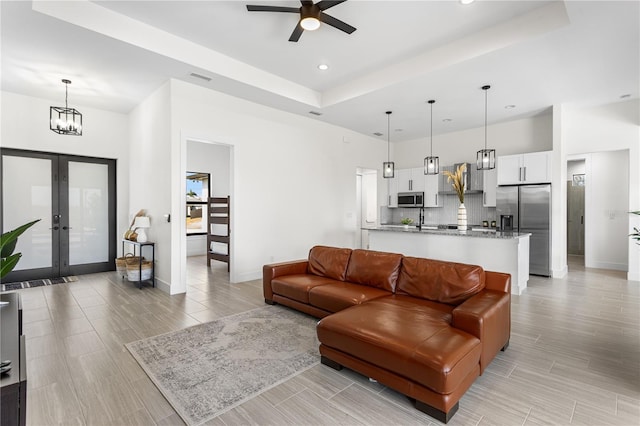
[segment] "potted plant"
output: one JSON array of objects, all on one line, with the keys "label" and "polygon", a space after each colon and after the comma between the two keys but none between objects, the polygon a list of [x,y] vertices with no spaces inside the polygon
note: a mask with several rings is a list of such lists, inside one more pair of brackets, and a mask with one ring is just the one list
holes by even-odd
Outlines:
[{"label": "potted plant", "polygon": [[463,164],[459,165],[454,173],[448,171],[444,171],[443,174],[447,177],[447,181],[452,183],[452,187],[453,187],[459,199],[460,203],[458,210],[458,230],[467,230],[467,221],[466,208],[464,205],[464,181],[463,176],[466,169],[466,163],[461,163]]},{"label": "potted plant", "polygon": [[413,219],[409,218],[402,218],[401,221],[402,224],[404,225],[405,229],[408,229],[410,224],[414,223],[413,222]]},{"label": "potted plant", "polygon": [[22,253],[13,253],[16,247],[18,237],[41,219],[38,219],[21,226],[15,229],[2,234],[0,238],[0,251],[1,255],[0,272],[0,278],[3,278],[14,269],[22,255]]}]

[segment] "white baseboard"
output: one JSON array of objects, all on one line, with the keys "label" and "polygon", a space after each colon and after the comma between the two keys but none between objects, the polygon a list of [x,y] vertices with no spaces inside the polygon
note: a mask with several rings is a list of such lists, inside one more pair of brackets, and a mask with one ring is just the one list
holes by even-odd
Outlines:
[{"label": "white baseboard", "polygon": [[565,265],[562,268],[558,269],[552,269],[551,273],[551,277],[554,278],[559,278],[557,279],[564,278],[568,273],[568,267],[569,266]]},{"label": "white baseboard", "polygon": [[234,280],[232,283],[238,283],[260,279],[262,279],[262,270],[257,270],[259,271],[254,271],[239,273],[235,275]]},{"label": "white baseboard", "polygon": [[160,279],[156,278],[156,288],[157,288],[164,292],[168,294],[170,294],[170,284]]},{"label": "white baseboard", "polygon": [[628,270],[628,265],[619,263],[603,262],[591,262],[587,265],[585,260],[585,267],[589,268],[604,269],[623,271],[627,272]]}]

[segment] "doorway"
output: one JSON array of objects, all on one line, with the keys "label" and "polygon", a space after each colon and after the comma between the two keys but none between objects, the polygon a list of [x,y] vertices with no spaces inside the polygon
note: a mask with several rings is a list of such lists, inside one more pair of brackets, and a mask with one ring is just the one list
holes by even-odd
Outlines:
[{"label": "doorway", "polygon": [[357,199],[356,204],[357,208],[356,219],[356,248],[369,249],[369,233],[368,228],[372,228],[376,226],[378,217],[377,204],[377,170],[371,169],[358,168],[356,173],[357,183],[356,193]]},{"label": "doorway", "polygon": [[0,221],[3,233],[35,219],[42,219],[19,237],[15,252],[22,252],[22,257],[14,270],[4,278],[6,282],[58,277],[107,271],[115,269],[116,242],[116,160],[11,149],[0,149],[0,155],[2,207]]},{"label": "doorway", "polygon": [[571,259],[573,263],[584,265],[585,246],[585,187],[587,183],[586,174],[585,160],[576,160],[567,162],[567,254]]}]

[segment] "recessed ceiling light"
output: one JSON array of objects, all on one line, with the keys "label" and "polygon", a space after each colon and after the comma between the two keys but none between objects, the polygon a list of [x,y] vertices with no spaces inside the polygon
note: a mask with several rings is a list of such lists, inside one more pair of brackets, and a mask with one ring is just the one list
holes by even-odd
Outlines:
[{"label": "recessed ceiling light", "polygon": [[376,136],[381,136],[384,134],[380,132],[374,132],[373,134]]},{"label": "recessed ceiling light", "polygon": [[446,118],[442,120],[442,121],[446,123],[446,122],[450,122],[454,121],[450,118]]},{"label": "recessed ceiling light", "polygon": [[507,105],[503,108],[508,109],[512,109],[516,108],[516,105],[510,104],[511,105]]},{"label": "recessed ceiling light", "polygon": [[317,116],[321,116],[323,113],[316,111],[312,111],[314,110],[310,111],[309,110],[309,114],[311,114]]},{"label": "recessed ceiling light", "polygon": [[323,70],[328,70],[329,66],[326,64],[320,64],[316,67],[320,70],[325,71]]},{"label": "recessed ceiling light", "polygon": [[473,3],[476,0],[459,0],[461,4],[466,5]]},{"label": "recessed ceiling light", "polygon": [[395,130],[395,132],[401,132],[404,130],[401,128],[397,128],[393,130]]},{"label": "recessed ceiling light", "polygon": [[620,96],[620,99],[624,99],[632,97],[631,96],[631,94],[624,94]]}]

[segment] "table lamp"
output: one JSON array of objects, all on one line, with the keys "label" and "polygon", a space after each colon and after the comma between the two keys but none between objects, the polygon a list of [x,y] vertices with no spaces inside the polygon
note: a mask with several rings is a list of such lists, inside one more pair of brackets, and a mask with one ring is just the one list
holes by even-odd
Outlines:
[{"label": "table lamp", "polygon": [[145,216],[139,216],[135,218],[134,227],[137,234],[137,242],[144,243],[142,242],[147,242],[147,237],[145,229],[150,227],[150,222],[149,217]]}]

